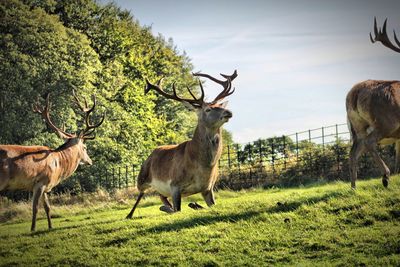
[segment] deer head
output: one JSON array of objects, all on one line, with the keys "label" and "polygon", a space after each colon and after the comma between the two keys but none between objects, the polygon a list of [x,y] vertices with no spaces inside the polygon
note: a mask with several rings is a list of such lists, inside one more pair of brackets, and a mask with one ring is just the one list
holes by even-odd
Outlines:
[{"label": "deer head", "polygon": [[92,161],[87,153],[87,149],[84,143],[85,140],[92,140],[96,137],[93,134],[96,128],[100,126],[104,121],[105,117],[104,113],[99,123],[95,124],[90,123],[89,115],[92,113],[96,106],[96,99],[94,95],[92,97],[93,102],[93,106],[89,108],[86,99],[84,99],[84,105],[80,101],[73,90],[73,95],[76,102],[81,111],[84,113],[84,117],[86,128],[75,134],[68,133],[63,130],[59,128],[51,121],[50,116],[50,111],[51,105],[49,92],[46,96],[46,103],[44,107],[40,107],[38,101],[34,104],[33,109],[34,112],[40,114],[43,119],[51,129],[55,131],[59,137],[65,140],[64,146],[76,146],[78,149],[78,157],[81,163],[86,164],[92,165]]},{"label": "deer head", "polygon": [[227,102],[220,103],[224,98],[232,94],[236,90],[232,86],[231,81],[237,77],[237,72],[236,69],[232,75],[221,74],[221,76],[225,78],[225,80],[219,80],[207,74],[199,73],[193,73],[193,76],[207,78],[223,86],[223,90],[217,95],[213,101],[207,103],[204,99],[204,90],[201,82],[199,79],[199,85],[201,92],[201,97],[196,97],[188,86],[187,89],[192,98],[185,99],[178,96],[176,90],[175,83],[173,83],[173,93],[171,94],[164,91],[161,86],[162,79],[160,79],[157,85],[151,84],[147,79],[146,81],[147,85],[145,89],[146,94],[152,89],[167,98],[181,102],[187,106],[194,108],[197,112],[199,124],[203,124],[206,128],[216,129],[220,127],[232,117],[232,112],[226,108]]},{"label": "deer head", "polygon": [[378,29],[377,25],[376,18],[374,18],[374,33],[375,37],[373,38],[370,32],[370,39],[372,43],[374,43],[378,41],[382,43],[383,45],[396,52],[400,53],[400,42],[397,37],[395,31],[393,31],[394,39],[394,40],[396,44],[395,46],[390,40],[387,34],[386,26],[387,24],[387,19],[385,19],[383,26],[383,27]]}]

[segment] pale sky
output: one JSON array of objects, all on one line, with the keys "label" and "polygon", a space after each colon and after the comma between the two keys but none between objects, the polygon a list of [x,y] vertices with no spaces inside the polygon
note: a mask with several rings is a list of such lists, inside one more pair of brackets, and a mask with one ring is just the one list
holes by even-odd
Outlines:
[{"label": "pale sky", "polygon": [[[202,71],[216,76],[220,73],[231,74],[236,68],[239,75],[234,82],[236,89],[235,93],[229,97],[229,107],[233,112],[233,118],[224,126],[232,133],[235,142],[243,143],[277,135],[288,134],[313,128],[346,122],[345,101],[346,94],[355,83],[368,79],[400,80],[400,54],[393,52],[379,44],[371,44],[368,34],[373,30],[373,17],[377,17],[379,26],[388,17],[388,32],[392,38],[392,32],[395,28],[400,38],[400,0],[361,1],[295,0],[290,1],[256,0],[241,1],[229,0],[207,0],[199,1],[177,0],[116,0],[117,5],[128,10],[143,25],[151,26],[154,34],[160,33],[167,39],[171,37],[180,52],[185,51],[192,60],[195,71]],[[206,82],[206,92],[211,99],[221,88]]]}]

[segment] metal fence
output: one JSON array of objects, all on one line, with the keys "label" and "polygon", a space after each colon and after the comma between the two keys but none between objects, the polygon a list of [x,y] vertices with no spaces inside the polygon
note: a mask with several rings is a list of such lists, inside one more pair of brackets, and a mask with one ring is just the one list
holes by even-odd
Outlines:
[{"label": "metal fence", "polygon": [[[244,144],[235,144],[225,146],[219,162],[220,178],[217,187],[222,188],[238,189],[259,186],[295,186],[321,180],[349,180],[348,159],[350,146],[349,141],[350,137],[346,124],[337,124],[329,126],[318,128],[286,135],[271,137]],[[140,169],[140,164],[132,164],[103,170],[95,175],[98,186],[110,191],[123,188],[136,186],[136,178]],[[359,163],[359,177],[378,176],[379,172],[369,156],[363,156]],[[379,148],[381,155],[390,168],[393,168],[394,156],[394,147]]]}]

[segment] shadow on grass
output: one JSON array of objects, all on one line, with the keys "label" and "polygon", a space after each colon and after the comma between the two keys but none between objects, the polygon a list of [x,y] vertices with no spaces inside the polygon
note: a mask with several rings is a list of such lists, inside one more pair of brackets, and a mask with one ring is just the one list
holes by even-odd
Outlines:
[{"label": "shadow on grass", "polygon": [[[149,228],[138,232],[137,235],[145,235],[153,233],[166,232],[170,232],[179,231],[183,229],[187,229],[194,228],[198,226],[202,226],[209,225],[220,222],[232,222],[234,223],[241,220],[247,220],[251,218],[259,215],[260,211],[246,211],[248,212],[233,214],[234,213],[223,215],[216,214],[186,219],[171,223],[166,223]],[[132,237],[117,237],[108,241],[107,241],[102,244],[103,247],[114,246],[118,246],[118,247],[123,245],[132,239]]]},{"label": "shadow on grass", "polygon": [[[265,209],[262,207],[257,207],[254,209],[239,213],[219,214],[215,213],[204,216],[185,219],[169,223],[165,223],[148,228],[137,232],[137,235],[147,235],[152,233],[171,232],[177,232],[184,229],[189,229],[197,227],[210,225],[221,222],[226,222],[235,223],[242,220],[246,221],[259,216],[264,213],[275,214],[273,213],[291,212],[296,211],[302,204],[311,205],[321,202],[326,202],[332,198],[344,196],[348,193],[344,192],[331,191],[333,192],[326,193],[319,196],[308,197],[270,207]],[[132,237],[116,237],[103,243],[101,247],[116,246],[120,247],[133,239],[135,238],[131,236]]]},{"label": "shadow on grass", "polygon": [[44,235],[50,233],[62,231],[71,229],[84,228],[90,227],[96,225],[103,225],[117,222],[118,221],[123,221],[122,219],[118,219],[118,220],[113,219],[113,220],[96,221],[82,225],[83,224],[77,224],[60,227],[56,227],[51,229],[39,230],[34,231],[36,232],[31,232],[23,234],[25,236],[39,236]]},{"label": "shadow on grass", "polygon": [[149,228],[143,231],[146,232],[161,232],[178,231],[184,229],[192,228],[196,227],[200,225],[209,225],[220,222],[230,222],[234,223],[241,220],[248,220],[261,214],[266,212],[271,214],[275,213],[288,212],[292,212],[298,209],[301,205],[306,204],[316,204],[320,202],[325,202],[332,198],[343,196],[345,193],[333,191],[319,196],[315,196],[297,200],[285,203],[268,208],[264,210],[264,209],[257,208],[257,210],[251,210],[240,213],[233,213],[222,215],[217,214],[198,217],[187,219],[176,222],[170,223],[166,223]]},{"label": "shadow on grass", "polygon": [[319,196],[316,196],[308,197],[292,201],[282,203],[278,202],[277,205],[270,208],[265,211],[269,213],[291,212],[295,211],[296,210],[301,206],[304,204],[309,205],[318,204],[316,203],[322,202],[326,202],[331,199],[334,198],[341,197],[347,195],[347,192],[337,191],[333,191]]}]

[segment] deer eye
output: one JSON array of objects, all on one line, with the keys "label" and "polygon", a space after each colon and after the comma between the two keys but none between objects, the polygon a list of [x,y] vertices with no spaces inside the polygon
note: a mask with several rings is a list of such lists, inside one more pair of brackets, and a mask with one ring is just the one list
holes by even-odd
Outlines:
[{"label": "deer eye", "polygon": [[211,108],[206,108],[205,111],[207,113],[211,111]]}]

